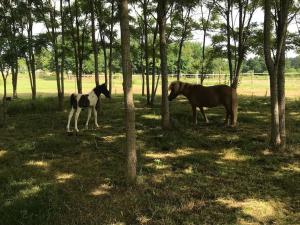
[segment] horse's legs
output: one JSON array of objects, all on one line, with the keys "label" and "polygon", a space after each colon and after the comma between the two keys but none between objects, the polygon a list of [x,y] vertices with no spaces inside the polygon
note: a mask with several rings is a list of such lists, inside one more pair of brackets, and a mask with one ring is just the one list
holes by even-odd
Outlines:
[{"label": "horse's legs", "polygon": [[99,126],[97,122],[97,113],[96,106],[94,106],[93,109],[94,113],[95,125],[98,129]]},{"label": "horse's legs", "polygon": [[209,121],[204,111],[203,107],[199,107],[202,114],[204,118],[206,123],[209,123]]},{"label": "horse's legs", "polygon": [[77,126],[78,118],[80,113],[82,109],[79,107],[78,106],[75,116],[75,128],[76,132],[79,132],[79,130]]},{"label": "horse's legs", "polygon": [[86,129],[88,129],[88,126],[91,115],[92,110],[90,106],[88,109],[88,115],[87,120],[85,126]]},{"label": "horse's legs", "polygon": [[72,107],[68,117],[67,130],[67,132],[70,132],[70,123],[73,116],[74,112],[75,111],[73,107]]},{"label": "horse's legs", "polygon": [[197,123],[197,113],[196,106],[193,106],[192,104],[193,118],[193,122],[195,126]]}]

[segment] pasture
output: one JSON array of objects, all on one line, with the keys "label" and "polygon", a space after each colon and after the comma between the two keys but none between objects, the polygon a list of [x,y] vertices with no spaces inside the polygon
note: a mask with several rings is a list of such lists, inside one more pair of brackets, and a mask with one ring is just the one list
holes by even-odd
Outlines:
[{"label": "pasture", "polygon": [[[90,130],[83,130],[87,112],[82,112],[79,121],[80,135],[66,135],[66,126],[69,107],[69,98],[65,99],[65,111],[56,111],[55,80],[50,77],[40,77],[37,82],[38,98],[34,104],[29,100],[30,94],[29,82],[26,77],[20,77],[19,82],[19,99],[8,103],[8,128],[0,128],[0,225],[29,224],[69,225],[82,224],[266,224],[300,224],[300,125],[299,78],[287,78],[287,116],[288,150],[284,152],[271,152],[268,148],[268,141],[270,117],[270,102],[266,92],[269,82],[265,78],[250,80],[243,77],[239,92],[239,108],[238,125],[237,129],[225,128],[223,124],[224,112],[222,107],[206,110],[211,123],[207,125],[198,113],[198,126],[192,125],[192,114],[188,102],[182,97],[169,104],[173,129],[168,131],[162,131],[160,127],[160,114],[159,95],[153,108],[145,107],[145,97],[141,96],[141,81],[136,79],[134,83],[136,114],[138,175],[136,187],[128,188],[125,184],[125,172],[126,154],[124,148],[123,98],[121,94],[121,79],[114,79],[113,98],[110,100],[102,98],[103,102],[98,118],[100,128],[96,130],[91,122]],[[84,92],[88,91],[94,86],[92,77],[83,80]],[[74,80],[66,80],[66,93],[74,92]],[[219,80],[208,80],[205,84],[217,83]]]}]

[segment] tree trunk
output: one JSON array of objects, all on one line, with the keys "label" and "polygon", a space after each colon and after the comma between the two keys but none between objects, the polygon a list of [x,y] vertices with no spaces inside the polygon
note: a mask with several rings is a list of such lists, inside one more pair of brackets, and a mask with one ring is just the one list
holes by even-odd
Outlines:
[{"label": "tree trunk", "polygon": [[180,80],[181,72],[181,63],[182,49],[184,41],[184,36],[182,36],[182,37],[179,44],[179,50],[177,62],[177,78],[178,82]]},{"label": "tree trunk", "polygon": [[156,22],[156,26],[153,34],[152,51],[152,84],[151,101],[151,105],[154,105],[155,97],[156,93],[155,88],[155,83],[156,67],[156,41],[158,29],[158,22]]},{"label": "tree trunk", "polygon": [[183,46],[187,33],[188,21],[191,9],[192,8],[188,8],[188,10],[185,16],[183,14],[184,14],[184,10],[182,7],[182,12],[183,26],[183,31],[182,29],[181,37],[179,45],[179,50],[177,62],[177,80],[180,80],[181,73],[182,59],[181,61],[182,55],[182,50]]},{"label": "tree trunk", "polygon": [[94,61],[95,79],[95,84],[98,85],[99,85],[99,78],[98,61],[98,50],[95,35],[95,19],[94,4],[94,0],[90,0],[91,14],[91,21],[92,39],[93,49],[94,57]]},{"label": "tree trunk", "polygon": [[286,148],[286,134],[285,115],[285,103],[286,105],[285,96],[285,46],[282,48],[284,48],[281,54],[280,58],[280,62],[278,72],[278,81],[277,79],[278,85],[278,98],[279,116],[279,129],[281,141],[281,148],[284,149]]},{"label": "tree trunk", "polygon": [[230,81],[230,85],[232,84],[233,80],[233,70],[232,59],[231,42],[230,37],[231,39],[230,22],[230,13],[232,9],[231,8],[232,4],[231,0],[228,0],[227,3],[226,20],[226,24],[227,46],[227,56],[229,65]]},{"label": "tree trunk", "polygon": [[161,105],[162,123],[162,129],[166,129],[170,128],[170,117],[169,112],[168,91],[168,80],[167,59],[167,53],[166,32],[166,15],[167,1],[159,1],[158,4],[158,11],[159,15],[158,18],[159,23],[160,45],[160,53],[161,65],[162,87],[162,101]]},{"label": "tree trunk", "polygon": [[136,153],[136,142],[135,119],[135,109],[133,97],[132,82],[132,73],[130,53],[130,34],[129,29],[128,6],[128,0],[120,0],[120,17],[121,39],[122,59],[123,81],[125,112],[126,134],[127,163],[127,180],[129,184],[135,183],[136,177],[136,160],[137,162]]},{"label": "tree trunk", "polygon": [[150,90],[149,73],[149,59],[148,42],[148,28],[147,7],[147,0],[144,0],[143,5],[143,14],[144,32],[144,43],[145,59],[146,83],[147,102],[147,105],[150,105]]},{"label": "tree trunk", "polygon": [[[107,66],[108,68],[107,63],[107,58],[106,45],[104,37],[104,34],[100,34],[101,39],[101,43],[103,52],[104,62],[104,69],[105,81],[106,86],[108,82]],[[100,32],[102,33],[101,30]]]},{"label": "tree trunk", "polygon": [[27,64],[30,78],[31,84],[32,96],[32,100],[35,100],[36,98],[36,84],[35,65],[35,59],[32,42],[33,42],[33,37],[32,30],[33,24],[31,12],[31,5],[29,5],[28,27],[27,32],[28,38],[27,36],[28,46],[28,60]]},{"label": "tree trunk", "polygon": [[3,105],[3,110],[2,114],[3,112],[2,119],[3,120],[2,124],[4,128],[6,125],[7,108],[6,102],[7,90],[7,81],[8,71],[5,75],[2,67],[1,65],[1,73],[3,81],[3,89],[4,87],[3,92],[4,90],[3,95],[2,103]]},{"label": "tree trunk", "polygon": [[[57,89],[58,103],[58,107],[61,111],[63,109],[63,105],[61,86],[61,80],[59,64],[58,48],[57,44],[56,29],[55,30],[56,13],[55,6],[53,6],[53,10],[52,12],[50,11],[51,32],[51,39],[52,45],[54,52],[54,60],[56,77]],[[45,22],[46,24],[46,21]],[[47,27],[47,24],[46,25]]]},{"label": "tree trunk", "polygon": [[[79,52],[80,50],[78,44],[77,46],[79,37],[78,36],[79,34],[78,25],[79,27],[77,15],[75,20],[76,26],[74,29],[73,24],[74,17],[73,17],[71,8],[70,1],[68,1],[68,7],[70,12],[71,24],[70,23],[71,29],[72,43],[74,52],[75,66],[75,70],[77,89],[78,93],[81,93],[81,80],[79,76]],[[75,0],[76,9],[78,7],[77,5],[77,1]]]},{"label": "tree trunk", "polygon": [[109,49],[109,91],[111,95],[112,93],[112,75],[113,71],[112,70],[112,53],[113,37],[113,28],[114,24],[113,20],[114,16],[114,5],[115,1],[113,0],[112,0],[111,5],[111,16],[110,31],[110,35],[109,40],[110,38]]},{"label": "tree trunk", "polygon": [[[74,5],[75,3],[75,17],[76,33],[76,37],[75,42],[77,42],[77,57],[78,61],[77,70],[78,70],[76,76],[77,74],[77,85],[78,93],[82,94],[82,72],[83,60],[82,58],[83,46],[81,46],[80,41],[80,28],[78,11],[79,5],[78,7],[78,2],[79,1],[75,0]],[[84,43],[84,39],[83,37],[84,32],[82,32],[82,43]]]},{"label": "tree trunk", "polygon": [[16,61],[14,65],[15,68],[12,67],[12,78],[13,94],[13,98],[17,98],[18,97],[17,92],[17,87],[18,71],[18,58],[16,58]]},{"label": "tree trunk", "polygon": [[201,69],[201,79],[200,83],[202,86],[205,78],[204,64],[205,60],[205,50],[206,38],[206,34],[207,30],[205,29],[203,29],[203,34],[204,32],[203,37],[202,50],[202,54]]},{"label": "tree trunk", "polygon": [[271,108],[271,135],[270,144],[273,149],[278,149],[280,146],[281,142],[279,128],[279,119],[278,96],[278,91],[277,74],[278,72],[276,66],[274,66],[274,63],[271,54],[271,36],[272,24],[271,5],[270,0],[265,0],[265,4],[264,29],[264,52],[266,65],[269,73],[270,79],[270,86]]},{"label": "tree trunk", "polygon": [[140,47],[141,51],[140,60],[141,67],[142,79],[142,96],[145,96],[145,80],[144,65],[143,59],[144,59],[143,55],[144,44],[143,40],[144,34],[141,35]]},{"label": "tree trunk", "polygon": [[278,54],[276,62],[278,62],[278,93],[279,115],[279,129],[281,141],[281,149],[285,149],[286,147],[286,135],[285,112],[285,103],[286,105],[285,96],[285,62],[286,40],[286,36],[288,24],[288,20],[289,8],[290,1],[281,1],[280,4],[280,10],[278,18],[277,34],[278,38],[277,45],[277,54]]},{"label": "tree trunk", "polygon": [[64,99],[64,73],[65,55],[65,30],[64,19],[63,4],[63,0],[60,0],[60,4],[61,20],[61,35],[62,40],[61,55],[61,68],[60,66],[61,72],[60,70],[61,74],[61,94],[59,100],[59,108],[62,109],[63,109]]}]

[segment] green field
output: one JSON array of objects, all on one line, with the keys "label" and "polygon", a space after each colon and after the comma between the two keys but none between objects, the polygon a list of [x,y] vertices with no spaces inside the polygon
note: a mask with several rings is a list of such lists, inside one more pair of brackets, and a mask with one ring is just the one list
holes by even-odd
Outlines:
[{"label": "green field", "polygon": [[[7,128],[0,128],[0,225],[24,224],[28,225],[123,224],[255,224],[278,224],[295,225],[300,223],[300,104],[296,81],[290,79],[287,83],[287,118],[288,148],[286,152],[273,152],[268,149],[268,140],[270,117],[270,107],[269,98],[264,95],[268,85],[267,80],[255,81],[255,91],[252,97],[251,82],[242,82],[240,87],[238,128],[234,129],[223,127],[224,110],[220,108],[208,109],[207,115],[211,122],[208,126],[199,115],[200,124],[193,126],[190,106],[184,97],[170,103],[171,120],[173,129],[166,131],[160,129],[160,105],[156,104],[153,108],[145,107],[145,97],[140,96],[140,80],[134,80],[135,94],[138,165],[138,175],[136,187],[126,188],[125,179],[126,153],[124,149],[123,95],[114,95],[111,100],[103,99],[101,111],[98,116],[100,128],[95,130],[91,121],[91,130],[83,130],[87,112],[82,112],[79,121],[80,134],[68,136],[65,129],[69,107],[67,98],[64,112],[57,111],[56,97],[46,96],[55,94],[55,80],[43,78],[38,79],[38,95],[43,97],[37,98],[35,104],[25,97],[30,97],[30,89],[25,78],[19,80],[19,95],[21,99],[9,102]],[[84,79],[84,90],[87,91],[93,87],[93,79]],[[120,93],[121,79],[114,79],[116,93]],[[67,92],[74,91],[73,81],[66,81]],[[217,79],[206,83],[218,83]]]},{"label": "green field", "polygon": [[[268,76],[257,76],[241,76],[240,84],[238,89],[238,93],[242,95],[259,96],[269,96],[269,80]],[[56,93],[56,83],[55,76],[44,76],[40,75],[37,79],[37,96],[47,96],[52,95]],[[299,88],[300,86],[300,76],[287,76],[286,81],[286,93],[287,97],[294,99],[298,99],[300,96]],[[27,75],[21,74],[18,80],[18,92],[21,97],[29,97],[31,94],[30,83]],[[122,94],[122,78],[120,74],[115,74],[113,81],[113,88],[112,90],[113,94]],[[228,83],[228,77],[215,75],[213,78],[206,79],[204,82],[204,85],[213,85],[222,83]],[[73,93],[77,91],[76,86],[75,79],[69,79],[65,78],[65,90],[66,94]],[[142,88],[142,82],[141,75],[134,75],[133,80],[133,86],[135,94],[141,94]],[[94,86],[94,77],[83,77],[83,92],[89,92]],[[195,78],[184,78],[181,80],[188,82],[193,83],[197,82]],[[12,90],[11,80],[9,78],[8,83],[8,93],[11,94]],[[100,81],[104,82],[104,78],[102,74],[100,77]],[[2,79],[0,82],[0,89],[3,89]],[[168,80],[169,82],[176,79],[172,77]],[[158,94],[160,94],[160,88],[158,88]],[[0,97],[2,94],[1,90]],[[150,83],[151,85],[151,78]]]}]

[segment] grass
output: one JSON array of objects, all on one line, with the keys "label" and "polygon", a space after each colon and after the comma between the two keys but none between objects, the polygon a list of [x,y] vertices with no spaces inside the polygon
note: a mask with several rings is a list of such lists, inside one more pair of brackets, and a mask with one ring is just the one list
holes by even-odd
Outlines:
[{"label": "grass", "polygon": [[[78,136],[68,136],[65,131],[68,104],[66,101],[66,110],[62,112],[56,111],[56,98],[38,98],[35,104],[26,99],[9,102],[8,128],[0,128],[0,224],[56,225],[95,224],[229,224],[300,224],[300,141],[300,124],[299,102],[289,98],[287,105],[288,150],[284,152],[272,152],[268,149],[269,115],[269,99],[264,97],[240,96],[239,111],[239,127],[235,130],[223,127],[224,112],[222,108],[209,109],[207,114],[211,122],[208,126],[203,122],[193,127],[190,107],[186,100],[182,98],[170,103],[170,107],[173,129],[164,133],[160,128],[160,108],[158,104],[151,108],[145,107],[145,98],[135,94],[138,165],[137,186],[128,189],[125,184],[125,165],[123,109],[122,96],[117,94],[112,100],[104,99],[99,118],[100,129],[96,130],[91,126],[91,130],[82,130]],[[80,117],[79,128],[83,129],[87,114],[85,110]]]},{"label": "grass", "polygon": [[[251,96],[269,96],[269,78],[266,76],[241,76],[240,83],[238,90],[239,94]],[[39,73],[37,80],[37,96],[42,97],[47,97],[50,95],[56,95],[56,83],[55,76],[46,76]],[[299,99],[300,97],[299,87],[300,83],[300,77],[294,76],[286,76],[286,96],[293,99]],[[18,80],[18,91],[19,95],[26,98],[30,98],[31,94],[30,83],[27,74],[20,74]],[[113,75],[113,85],[112,94],[122,94],[122,78],[120,74]],[[209,78],[204,81],[204,85],[212,85],[221,83],[222,84],[228,82],[228,77],[220,77],[216,76],[213,78]],[[65,92],[68,94],[76,92],[76,88],[75,79],[69,79],[65,78]],[[94,86],[94,77],[83,77],[83,92],[87,92],[91,90]],[[133,81],[133,91],[137,94],[141,94],[142,90],[141,89],[142,83],[141,76],[135,75]],[[12,90],[11,79],[8,79],[8,95],[12,95]],[[182,80],[188,82],[193,83],[197,82],[195,78],[184,78],[183,76]],[[2,91],[3,88],[2,80],[0,78],[0,88]],[[103,75],[100,76],[100,81],[104,81]],[[160,94],[161,87],[159,87],[157,92]],[[170,82],[176,78],[174,77],[169,79]],[[150,85],[151,83],[151,76],[150,78]],[[2,95],[1,91],[0,97]]]}]

